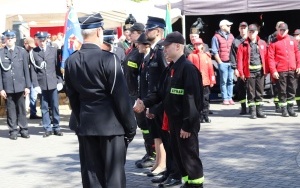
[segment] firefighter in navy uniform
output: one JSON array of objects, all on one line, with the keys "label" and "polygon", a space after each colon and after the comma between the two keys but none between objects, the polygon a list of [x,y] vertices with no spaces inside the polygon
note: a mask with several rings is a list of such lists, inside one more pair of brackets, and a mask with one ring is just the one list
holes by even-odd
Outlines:
[{"label": "firefighter in navy uniform", "polygon": [[[26,116],[25,99],[26,95],[28,95],[30,91],[29,89],[31,85],[29,70],[28,65],[29,58],[28,54],[24,48],[19,47],[15,45],[16,39],[16,35],[14,31],[8,30],[3,33],[5,37],[5,42],[6,46],[0,50],[0,63],[1,67],[0,74],[0,92],[1,96],[5,99],[6,103],[7,117],[7,122],[9,129],[9,138],[13,140],[17,140],[18,132],[24,138],[29,138],[28,130],[28,126]],[[20,130],[17,129],[19,125]]]},{"label": "firefighter in navy uniform", "polygon": [[[140,23],[135,23],[128,29],[130,32],[130,37],[132,41],[131,47],[128,50],[124,60],[123,66],[123,70],[124,74],[127,84],[130,98],[133,105],[139,94],[138,78],[139,76],[139,68],[142,62],[143,62],[144,54],[141,53],[140,54],[135,42],[142,33],[144,33],[145,28],[144,24]],[[146,118],[145,113],[135,113],[136,118],[138,126],[141,130],[143,136],[146,153],[141,159],[136,161],[135,164],[139,164],[139,166],[145,167],[149,167],[153,166],[155,157],[154,142],[153,138],[152,138],[150,129],[146,122]]]},{"label": "firefighter in navy uniform", "polygon": [[238,46],[247,39],[248,33],[247,34],[248,28],[248,24],[245,22],[241,22],[239,25],[239,29],[240,35],[234,39],[231,48],[230,54],[231,66],[233,70],[234,68],[234,73],[237,78],[236,91],[237,89],[237,98],[239,101],[241,105],[241,109],[240,114],[241,115],[247,114],[246,99],[246,81],[239,78],[239,73],[237,69],[236,55],[237,53]]},{"label": "firefighter in navy uniform", "polygon": [[[158,43],[162,38],[164,33],[165,23],[164,19],[160,18],[154,17],[149,16],[145,27],[146,31],[145,33],[147,38],[151,45],[151,49],[149,53],[144,55],[146,55],[144,60],[140,67],[140,74],[139,93],[139,97],[143,98],[149,93],[157,90],[157,86],[160,76],[167,64],[165,57],[163,53],[163,47]],[[160,131],[161,131],[162,121],[163,112],[162,105],[159,104],[149,109],[149,115],[155,118],[146,118],[147,123],[150,128],[151,135],[155,142],[159,140],[161,136]],[[137,163],[136,166],[140,168],[144,168],[143,163]],[[159,145],[157,142],[155,145]],[[160,142],[161,145],[161,139]]]},{"label": "firefighter in navy uniform", "polygon": [[264,81],[265,76],[268,72],[268,67],[266,62],[267,60],[267,46],[266,42],[258,37],[258,27],[254,24],[250,24],[248,30],[248,38],[243,42],[239,45],[237,53],[237,68],[239,72],[240,79],[247,80],[246,84],[247,88],[247,93],[248,103],[250,111],[250,115],[251,119],[256,119],[257,117],[262,118],[267,118],[263,111],[263,103]]},{"label": "firefighter in navy uniform", "polygon": [[103,45],[100,47],[104,50],[109,51],[115,54],[119,59],[121,63],[122,64],[123,64],[125,57],[125,53],[123,49],[117,46],[116,47],[114,43],[115,39],[115,31],[113,30],[104,30],[103,33]]},{"label": "firefighter in navy uniform", "polygon": [[[298,81],[297,86],[295,99],[298,107],[298,111],[300,112],[300,77],[298,74],[297,83]],[[298,49],[300,52],[300,29],[296,29],[293,34],[295,39],[298,41]]]},{"label": "firefighter in navy uniform", "polygon": [[76,51],[66,60],[65,79],[68,95],[73,113],[78,123],[78,127],[74,127],[79,141],[79,151],[82,179],[83,188],[99,187],[112,188],[126,188],[126,182],[125,173],[126,151],[128,144],[133,138],[136,132],[136,123],[130,100],[126,83],[119,61],[115,54],[100,49],[103,38],[103,18],[99,13],[79,18],[79,22],[81,27],[84,41],[80,50]]},{"label": "firefighter in navy uniform", "polygon": [[202,162],[199,157],[199,146],[198,133],[200,130],[200,113],[203,102],[203,90],[201,74],[195,66],[185,58],[184,52],[184,37],[178,32],[174,32],[167,35],[163,43],[165,53],[172,61],[169,66],[164,71],[159,82],[158,89],[150,94],[142,100],[138,99],[133,107],[136,112],[142,112],[146,107],[150,107],[161,102],[163,103],[164,109],[168,118],[171,140],[171,145],[175,160],[178,165],[180,172],[185,183],[181,188],[198,188],[203,187],[204,178]]}]

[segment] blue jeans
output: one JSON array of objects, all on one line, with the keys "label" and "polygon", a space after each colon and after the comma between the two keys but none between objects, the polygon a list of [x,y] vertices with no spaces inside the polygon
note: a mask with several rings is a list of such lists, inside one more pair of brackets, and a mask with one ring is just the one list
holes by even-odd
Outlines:
[{"label": "blue jeans", "polygon": [[222,98],[224,100],[230,100],[232,99],[233,91],[233,74],[234,72],[232,68],[231,67],[230,62],[228,62],[224,63],[218,64],[218,66],[220,77],[220,86]]},{"label": "blue jeans", "polygon": [[[58,131],[60,130],[59,121],[60,123],[59,108],[58,94],[57,89],[52,89],[54,90],[42,90],[41,108],[42,114],[42,124],[45,130],[48,131]],[[49,113],[49,105],[52,111],[53,125],[53,129],[51,126],[51,121]]]},{"label": "blue jeans", "polygon": [[34,89],[32,84],[31,86],[30,91],[29,101],[30,99],[30,115],[34,115],[32,116],[36,115],[37,112],[36,107],[36,102],[38,94]]}]

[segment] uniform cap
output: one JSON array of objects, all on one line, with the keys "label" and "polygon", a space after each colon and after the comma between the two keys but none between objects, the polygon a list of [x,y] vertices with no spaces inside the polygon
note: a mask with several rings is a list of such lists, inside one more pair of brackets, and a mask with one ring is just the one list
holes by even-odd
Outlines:
[{"label": "uniform cap", "polygon": [[2,33],[5,37],[10,37],[15,38],[16,36],[16,32],[12,30],[7,30]]},{"label": "uniform cap", "polygon": [[123,29],[124,31],[130,29],[135,22],[136,24],[136,19],[135,18],[132,14],[128,14],[130,15],[126,18],[125,22],[125,26],[124,24]]},{"label": "uniform cap", "polygon": [[145,29],[145,28],[144,24],[140,23],[134,23],[130,28],[129,30],[132,31],[144,31]]},{"label": "uniform cap", "polygon": [[103,42],[110,44],[113,44],[115,39],[115,34],[116,34],[115,30],[104,30],[103,33]]},{"label": "uniform cap", "polygon": [[39,32],[37,36],[37,38],[41,40],[45,40],[48,36],[48,33],[43,31],[44,32]]},{"label": "uniform cap", "polygon": [[250,24],[248,28],[248,31],[257,31],[258,29],[256,25],[254,24]]},{"label": "uniform cap", "polygon": [[184,44],[184,40],[185,41],[183,36],[180,32],[176,31],[174,32],[173,32],[167,35],[164,41],[161,42],[161,45],[166,46],[171,44],[174,43]]},{"label": "uniform cap", "polygon": [[151,44],[150,41],[148,41],[145,33],[142,33],[137,40],[136,43],[145,44],[149,44],[150,45]]},{"label": "uniform cap", "polygon": [[244,26],[248,27],[248,26],[247,22],[241,22],[239,25],[239,27]]},{"label": "uniform cap", "polygon": [[219,25],[220,27],[224,25],[230,25],[230,26],[234,23],[227,20],[223,20],[221,21],[220,21]]},{"label": "uniform cap", "polygon": [[196,38],[195,40],[194,38],[193,44],[203,44],[203,40],[200,38]]},{"label": "uniform cap", "polygon": [[279,29],[282,30],[287,30],[288,29],[288,25],[286,23],[282,23],[279,25]]},{"label": "uniform cap", "polygon": [[299,35],[300,33],[300,29],[296,29],[293,34],[295,35]]},{"label": "uniform cap", "polygon": [[147,19],[146,28],[144,29],[149,30],[157,28],[161,28],[164,29],[166,27],[165,20],[161,18],[156,17],[148,16],[148,21]]},{"label": "uniform cap", "polygon": [[81,29],[90,29],[103,27],[104,24],[103,19],[100,13],[95,13],[97,14],[93,14],[86,16],[78,18],[80,25]]}]

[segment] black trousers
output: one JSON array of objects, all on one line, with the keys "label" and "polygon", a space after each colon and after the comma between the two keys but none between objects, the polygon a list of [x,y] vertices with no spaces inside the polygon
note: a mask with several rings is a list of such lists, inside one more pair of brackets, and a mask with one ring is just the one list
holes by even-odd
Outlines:
[{"label": "black trousers", "polygon": [[20,132],[29,130],[28,129],[28,126],[26,116],[25,99],[23,91],[18,93],[7,93],[6,105],[7,111],[7,123],[9,128],[9,132],[18,132],[18,125],[20,128]]},{"label": "black trousers", "polygon": [[300,77],[298,74],[297,79],[297,86],[295,100],[297,101],[297,105],[300,106]]},{"label": "black trousers", "polygon": [[246,103],[247,86],[247,81],[243,80],[240,78],[238,78],[237,81],[236,85],[237,95],[237,99],[242,105],[242,103]]},{"label": "black trousers", "polygon": [[204,99],[203,104],[203,114],[204,116],[208,116],[209,112],[209,106],[210,108],[209,100],[210,90],[210,86],[203,86],[203,95]]},{"label": "black trousers", "polygon": [[197,130],[193,130],[191,131],[191,135],[190,137],[185,139],[181,138],[180,137],[180,132],[182,124],[181,125],[182,121],[169,118],[170,133],[171,147],[175,161],[176,162],[182,177],[188,176],[188,180],[193,180],[204,177],[203,176],[203,168],[202,163],[199,157],[199,151],[198,132]]},{"label": "black trousers", "polygon": [[264,83],[264,75],[260,72],[256,73],[251,73],[250,79],[249,77],[247,80],[247,92],[248,102],[249,106],[250,106],[258,102],[262,102],[263,101]]},{"label": "black trousers", "polygon": [[278,90],[278,94],[279,104],[282,106],[286,106],[286,102],[291,101],[292,101],[295,99],[296,87],[297,82],[296,81],[296,75],[295,71],[289,71],[285,72],[279,72],[279,78],[280,79],[276,80],[276,86]]},{"label": "black trousers", "polygon": [[176,162],[175,161],[173,156],[172,149],[171,145],[172,145],[170,138],[170,134],[168,131],[162,130],[161,136],[162,134],[162,140],[166,153],[166,165],[167,169],[165,173],[165,176],[169,176],[175,179],[181,180],[181,175]]},{"label": "black trousers", "polygon": [[84,188],[125,188],[126,186],[125,167],[124,167],[126,160],[126,148],[124,138],[124,136],[78,136],[79,144],[79,152],[81,168],[82,184]]}]

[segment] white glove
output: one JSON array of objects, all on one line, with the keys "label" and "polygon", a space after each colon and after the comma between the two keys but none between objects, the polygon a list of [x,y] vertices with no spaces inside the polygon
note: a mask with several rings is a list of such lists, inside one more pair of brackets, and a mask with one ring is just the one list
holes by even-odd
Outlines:
[{"label": "white glove", "polygon": [[63,89],[63,84],[62,83],[58,83],[57,86],[57,90],[60,91]]},{"label": "white glove", "polygon": [[35,92],[39,94],[43,93],[42,92],[40,87],[38,86],[36,87],[34,87]]}]

